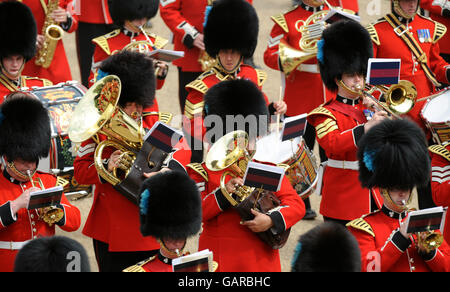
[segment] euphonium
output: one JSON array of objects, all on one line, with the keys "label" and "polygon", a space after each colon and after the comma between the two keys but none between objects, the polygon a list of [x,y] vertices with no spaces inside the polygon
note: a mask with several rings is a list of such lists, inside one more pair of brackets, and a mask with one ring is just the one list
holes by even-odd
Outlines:
[{"label": "euphonium", "polygon": [[249,196],[251,195],[255,188],[246,186],[239,186],[233,194],[228,192],[225,186],[226,182],[225,181],[227,176],[238,177],[244,177],[247,166],[253,155],[248,148],[248,134],[244,131],[238,131],[229,133],[221,138],[213,144],[206,157],[205,162],[207,168],[213,171],[227,170],[221,175],[220,185],[222,193],[233,206],[236,206]]},{"label": "euphonium", "polygon": [[48,68],[52,62],[58,41],[62,39],[64,32],[62,28],[55,22],[51,16],[52,12],[58,8],[59,4],[59,0],[49,0],[48,2],[46,16],[44,24],[42,30],[42,34],[45,38],[42,48],[38,51],[36,57],[35,64],[44,68]]},{"label": "euphonium", "polygon": [[[50,207],[46,207],[38,209],[39,217],[39,219],[43,220],[45,222],[50,226],[61,220],[64,216],[64,210],[55,206],[48,206]],[[27,170],[27,174],[31,183],[33,187],[37,187],[34,181],[31,173],[30,170]],[[42,182],[38,177],[36,182],[37,182],[42,190],[45,189]]]}]

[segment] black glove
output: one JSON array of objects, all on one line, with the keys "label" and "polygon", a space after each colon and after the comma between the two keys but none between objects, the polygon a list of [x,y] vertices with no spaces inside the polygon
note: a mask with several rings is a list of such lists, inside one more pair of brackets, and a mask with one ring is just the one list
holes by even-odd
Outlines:
[{"label": "black glove", "polygon": [[444,8],[442,11],[442,16],[447,17],[445,18],[450,18],[450,9],[448,9]]},{"label": "black glove", "polygon": [[450,84],[450,68],[447,68],[446,73],[446,77],[448,82],[446,82]]}]

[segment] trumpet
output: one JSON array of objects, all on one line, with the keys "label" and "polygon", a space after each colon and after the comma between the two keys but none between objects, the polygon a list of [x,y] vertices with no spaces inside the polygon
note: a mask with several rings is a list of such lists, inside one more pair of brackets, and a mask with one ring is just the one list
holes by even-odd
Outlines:
[{"label": "trumpet", "polygon": [[[48,207],[40,208],[38,209],[39,219],[43,220],[45,222],[50,226],[61,220],[64,216],[64,210],[55,206],[50,206]],[[33,187],[37,187],[36,186],[34,181],[30,170],[27,170],[27,174],[30,181]],[[42,189],[42,190],[46,188],[43,185],[41,178],[37,178],[37,183],[39,184],[38,188]]]}]

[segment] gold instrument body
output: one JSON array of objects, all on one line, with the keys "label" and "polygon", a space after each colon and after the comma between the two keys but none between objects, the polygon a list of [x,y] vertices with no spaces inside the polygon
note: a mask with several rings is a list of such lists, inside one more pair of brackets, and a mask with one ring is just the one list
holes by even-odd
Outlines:
[{"label": "gold instrument body", "polygon": [[207,168],[213,171],[218,171],[226,169],[226,171],[222,174],[220,182],[220,187],[223,194],[232,205],[232,206],[236,206],[252,194],[255,188],[246,186],[239,186],[234,193],[236,196],[228,192],[226,188],[226,178],[228,175],[232,177],[243,177],[247,168],[248,163],[252,158],[254,153],[250,154],[248,147],[248,134],[244,131],[236,131],[227,134],[214,143],[206,156],[205,163]]},{"label": "gold instrument body", "polygon": [[417,242],[418,247],[428,253],[438,248],[442,245],[444,239],[442,234],[435,231],[426,231],[428,232],[423,232],[423,234],[417,234],[418,239]]},{"label": "gold instrument body", "polygon": [[[50,226],[51,226],[57,222],[59,222],[64,216],[64,210],[58,207],[54,206],[50,206],[48,207],[40,208],[38,209],[39,219],[43,220],[45,222]],[[34,181],[30,171],[28,169],[27,173],[30,181],[33,187],[38,187],[42,190],[46,189],[45,188],[40,178],[38,178]],[[58,178],[57,183],[58,185],[62,185],[64,187],[67,183],[68,185],[68,181],[59,177]],[[35,185],[37,184],[38,186]]]},{"label": "gold instrument body", "polygon": [[204,73],[204,71],[208,71],[214,67],[217,63],[217,59],[213,58],[205,51],[201,51],[200,55],[199,56],[198,61],[201,65],[201,69]]},{"label": "gold instrument body", "polygon": [[[96,148],[94,161],[96,169],[101,177],[114,186],[120,183],[122,179],[116,173],[112,174],[103,166],[103,150],[107,147],[112,147],[122,151],[127,158],[127,165],[131,166],[136,158],[136,154],[141,148],[143,144],[143,137],[145,133],[141,123],[139,124],[122,110],[117,105],[120,96],[121,88],[120,79],[114,75],[109,75],[98,81],[92,86],[77,106],[74,112],[68,133],[71,140],[76,143],[80,143],[98,134],[102,134],[108,137],[106,140],[99,142]],[[130,168],[123,167],[126,176]]]},{"label": "gold instrument body", "polygon": [[59,0],[49,0],[48,2],[46,16],[44,24],[41,32],[45,39],[41,49],[37,53],[36,57],[35,64],[44,68],[49,68],[52,62],[56,48],[58,43],[62,38],[64,34],[64,30],[55,22],[51,16],[52,12],[58,8],[59,4]]}]

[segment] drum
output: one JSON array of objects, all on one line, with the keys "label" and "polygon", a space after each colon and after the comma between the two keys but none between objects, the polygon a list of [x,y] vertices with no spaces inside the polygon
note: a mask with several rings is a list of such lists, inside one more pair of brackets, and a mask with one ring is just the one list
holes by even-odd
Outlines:
[{"label": "drum", "polygon": [[425,123],[428,129],[431,131],[434,142],[441,144],[445,142],[450,140],[450,86],[442,91],[430,97],[425,104],[421,112],[421,116]]},{"label": "drum", "polygon": [[39,170],[45,172],[51,173],[69,181],[64,190],[66,196],[72,199],[77,197],[86,195],[90,192],[91,186],[85,185],[79,185],[74,178],[73,171],[73,164],[76,154],[76,145],[73,145],[68,136],[68,127],[74,110],[79,101],[84,95],[87,89],[76,81],[70,81],[52,86],[33,88],[25,92],[39,99],[48,110],[50,116],[52,139],[50,152],[48,157],[43,159],[39,163]]},{"label": "drum", "polygon": [[256,146],[256,152],[252,159],[264,162],[269,162],[285,168],[286,170],[285,174],[298,194],[304,199],[311,195],[317,185],[318,175],[318,167],[313,153],[308,148],[302,138],[300,137],[281,142],[281,133],[274,132],[258,140]]}]

